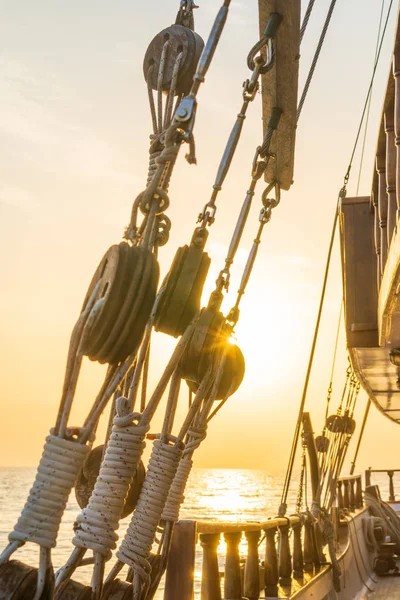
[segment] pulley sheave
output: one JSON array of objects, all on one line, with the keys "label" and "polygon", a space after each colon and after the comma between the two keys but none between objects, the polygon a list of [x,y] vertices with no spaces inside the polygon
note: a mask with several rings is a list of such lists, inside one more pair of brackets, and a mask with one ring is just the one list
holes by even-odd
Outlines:
[{"label": "pulley sheave", "polygon": [[83,306],[83,310],[96,285],[101,281],[95,301],[103,300],[84,343],[84,353],[92,360],[102,363],[118,364],[136,351],[141,341],[146,323],[149,317],[155,298],[159,274],[159,266],[154,254],[146,248],[140,247],[131,247],[126,241],[119,244],[114,245],[106,252],[97,269],[90,284]]},{"label": "pulley sheave", "polygon": [[196,392],[201,382],[205,376],[212,360],[216,359],[216,353],[226,349],[226,356],[224,368],[216,398],[217,400],[225,398],[228,393],[233,394],[238,388],[244,376],[245,368],[245,363],[243,355],[238,346],[229,342],[224,331],[225,318],[221,312],[210,306],[202,310],[186,351],[182,360],[181,369],[182,378],[186,379],[189,387],[192,391]]},{"label": "pulley sheave", "polygon": [[201,297],[211,261],[207,253],[203,251],[204,243],[204,237],[200,245],[192,240],[191,245],[178,248],[167,277],[166,286],[157,309],[155,323],[155,330],[177,337],[182,335],[200,307]]},{"label": "pulley sheave", "polygon": [[[90,451],[82,466],[77,478],[75,486],[75,493],[76,499],[81,509],[86,508],[93,490],[100,471],[104,450],[104,445],[100,445]],[[137,468],[136,472],[133,476],[121,516],[122,519],[132,513],[135,508],[144,480],[146,471],[142,461],[140,461]]]},{"label": "pulley sheave", "polygon": [[[185,94],[189,92],[196,69],[198,61],[204,47],[204,42],[198,34],[190,29],[182,25],[175,24],[166,28],[156,35],[150,43],[146,52],[143,64],[144,77],[154,90],[158,90],[158,81],[160,65],[163,54],[164,45],[168,40],[168,46],[165,58],[164,74],[162,84],[162,90],[167,93],[170,89],[175,65],[178,55],[182,53],[176,87],[176,95]],[[150,75],[150,81],[147,80]]]}]

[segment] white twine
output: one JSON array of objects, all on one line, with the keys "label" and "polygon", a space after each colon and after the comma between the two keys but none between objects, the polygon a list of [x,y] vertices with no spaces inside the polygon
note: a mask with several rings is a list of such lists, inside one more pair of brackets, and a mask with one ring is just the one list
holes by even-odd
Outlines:
[{"label": "white twine", "polygon": [[151,565],[148,560],[156,532],[170,488],[178,467],[182,452],[180,447],[169,445],[160,440],[154,440],[152,454],[148,466],[147,473],[135,512],[117,554],[118,560],[130,566],[148,585],[150,582]]},{"label": "white twine", "polygon": [[115,548],[118,537],[116,533],[124,506],[125,499],[145,446],[144,440],[150,424],[141,425],[137,423],[142,415],[138,413],[129,413],[129,400],[122,397],[117,400],[116,409],[118,414],[114,417],[112,431],[95,485],[87,507],[82,510],[76,521],[73,543],[77,548],[91,549],[99,553],[108,561],[111,557],[111,550]]},{"label": "white twine", "polygon": [[34,483],[20,517],[9,537],[10,542],[17,541],[25,542],[29,541],[34,542],[47,549],[55,547],[60,522],[67,503],[68,498],[82,464],[90,449],[88,446],[53,435],[49,435],[46,440]]}]

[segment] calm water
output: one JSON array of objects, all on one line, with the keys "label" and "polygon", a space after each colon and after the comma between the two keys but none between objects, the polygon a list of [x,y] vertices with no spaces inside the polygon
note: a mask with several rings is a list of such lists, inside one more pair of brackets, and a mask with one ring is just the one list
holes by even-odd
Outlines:
[{"label": "calm water", "polygon": [[[186,518],[206,520],[250,521],[263,520],[276,514],[279,504],[283,480],[283,476],[271,476],[264,472],[252,470],[194,469],[188,484],[185,503],[181,511],[181,517]],[[35,469],[17,469],[0,469],[0,549],[7,545],[7,535],[13,527],[25,502],[35,474]],[[53,550],[53,561],[55,568],[60,567],[70,555],[73,524],[79,512],[79,508],[72,493],[60,530],[57,547]],[[37,547],[33,544],[28,544],[15,555],[21,560],[32,565],[37,565]],[[73,578],[84,583],[90,583],[90,568],[86,567],[77,571]],[[197,553],[195,576],[197,597],[198,597],[201,568],[201,549]],[[294,481],[289,500],[289,510],[294,507],[296,492],[296,481]],[[387,497],[387,481],[385,476],[380,479],[383,498]],[[123,535],[129,523],[130,517],[121,522],[119,533]],[[220,558],[222,567],[224,546],[221,542],[220,549],[221,553]],[[161,585],[156,599],[161,599],[163,585]]]}]

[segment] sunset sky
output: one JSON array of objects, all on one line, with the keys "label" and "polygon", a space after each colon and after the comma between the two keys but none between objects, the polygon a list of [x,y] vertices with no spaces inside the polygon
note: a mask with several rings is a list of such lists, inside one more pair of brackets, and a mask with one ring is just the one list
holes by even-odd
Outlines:
[{"label": "sunset sky", "polygon": [[[60,396],[69,337],[94,270],[107,248],[120,240],[134,199],[146,183],[150,121],[142,64],[146,47],[156,33],[174,22],[178,1],[96,0],[2,0],[0,84],[0,248],[2,279],[0,299],[1,362],[0,391],[0,466],[34,466],[38,462],[45,436],[54,423]],[[242,386],[210,425],[208,438],[194,460],[197,467],[258,468],[277,473],[286,466],[312,338],[335,204],[351,152],[371,74],[381,2],[377,0],[339,0],[298,130],[294,186],[284,196],[265,231],[258,260],[244,300],[236,337],[246,359],[246,375]],[[195,134],[199,165],[189,166],[181,153],[170,189],[172,229],[169,244],[160,250],[161,273],[165,273],[178,246],[189,243],[199,210],[208,201],[220,157],[241,103],[242,82],[249,76],[245,57],[258,37],[257,0],[232,0],[229,18],[207,80],[200,92]],[[204,296],[205,302],[222,263],[249,181],[254,150],[262,139],[260,96],[250,108],[239,148],[219,200],[216,224],[212,227],[207,249],[213,260]],[[337,242],[324,315],[307,405],[317,432],[321,430],[341,297],[340,259]],[[399,446],[399,428],[372,410],[358,467],[394,468]],[[389,68],[397,6],[395,1],[374,90],[360,195],[369,195],[380,113]],[[100,383],[105,367],[85,361],[71,424],[81,425]],[[229,309],[240,279],[240,274],[257,228],[261,194],[257,194],[235,265],[230,296],[224,307]],[[302,46],[300,88],[305,78],[329,1],[319,0]],[[155,338],[150,390],[176,341],[160,333]],[[202,0],[196,14],[196,30],[206,38],[221,1]],[[336,408],[344,381],[346,358],[344,333],[342,329],[335,375],[333,404]],[[348,194],[355,194],[359,161],[357,154]],[[357,414],[359,428],[367,397],[362,393]],[[182,421],[187,405],[186,393],[182,398],[177,423]],[[159,431],[162,406],[151,429]]]}]

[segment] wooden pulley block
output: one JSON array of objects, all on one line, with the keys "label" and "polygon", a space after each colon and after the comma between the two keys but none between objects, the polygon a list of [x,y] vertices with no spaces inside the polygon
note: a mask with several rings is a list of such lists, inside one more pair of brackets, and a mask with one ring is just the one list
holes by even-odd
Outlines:
[{"label": "wooden pulley block", "polygon": [[119,579],[115,579],[111,584],[106,586],[102,595],[102,600],[132,600],[132,584],[125,581]]},{"label": "wooden pulley block", "polygon": [[325,453],[328,451],[329,447],[329,439],[324,435],[318,435],[315,440],[317,451],[321,453]]},{"label": "wooden pulley block", "polygon": [[178,249],[167,277],[166,286],[157,309],[155,324],[155,330],[177,337],[182,335],[199,309],[204,285],[211,261],[208,255],[202,248],[194,245],[188,246],[187,245]]},{"label": "wooden pulley block", "polygon": [[102,280],[96,296],[95,301],[103,299],[103,303],[85,341],[84,352],[92,360],[104,363],[117,364],[136,351],[141,341],[146,323],[150,314],[156,293],[159,273],[158,263],[154,255],[150,250],[140,247],[131,247],[126,241],[111,247],[104,256],[97,269],[88,290],[83,307],[84,309],[97,283]]},{"label": "wooden pulley block", "polygon": [[343,418],[343,432],[349,435],[353,434],[355,430],[356,424],[355,420],[348,415],[344,415]]},{"label": "wooden pulley block", "polygon": [[159,265],[155,256],[149,249],[141,247],[131,248],[133,264],[134,266],[141,254],[143,267],[139,284],[136,284],[136,278],[132,275],[125,299],[121,310],[119,322],[123,328],[117,327],[117,336],[115,345],[112,335],[105,346],[105,351],[108,358],[107,362],[114,364],[124,360],[130,355],[137,352],[143,338],[145,328],[151,314],[156,296],[159,278]]},{"label": "wooden pulley block", "polygon": [[[89,500],[94,488],[97,478],[99,474],[104,450],[104,445],[100,445],[91,450],[84,462],[78,475],[75,485],[75,493],[76,499],[81,509],[85,508],[88,504]],[[146,472],[142,461],[140,461],[135,474],[133,477],[125,502],[121,518],[124,518],[134,511],[144,480]]]},{"label": "wooden pulley block", "polygon": [[335,415],[331,415],[327,418],[326,425],[327,429],[332,432],[335,433],[343,433],[344,429],[343,416],[333,414]]},{"label": "wooden pulley block", "polygon": [[[34,598],[37,582],[38,570],[17,560],[11,560],[0,566],[0,600],[31,600]],[[52,597],[52,590],[44,590],[41,599]],[[45,591],[49,595],[45,596]]]},{"label": "wooden pulley block", "polygon": [[221,399],[232,389],[231,394],[238,388],[244,376],[245,364],[243,355],[237,346],[229,343],[223,331],[223,327],[225,323],[225,318],[221,312],[211,307],[206,307],[201,312],[197,323],[181,362],[181,370],[182,378],[186,380],[189,386],[193,391],[197,390],[206,373],[211,361],[215,358],[215,350],[221,350],[222,346],[227,344],[227,353],[224,370],[216,399]]},{"label": "wooden pulley block", "polygon": [[[228,344],[227,353],[224,366],[223,371],[215,400],[221,400],[236,392],[240,385],[244,377],[245,371],[245,360],[243,354],[237,345],[224,342]],[[187,379],[187,383],[190,390],[194,393],[196,393],[202,380],[195,381]]]},{"label": "wooden pulley block", "polygon": [[[204,46],[204,42],[198,34],[190,29],[181,25],[175,24],[166,28],[156,35],[149,45],[145,55],[143,66],[144,75],[146,80],[150,75],[150,85],[154,90],[158,90],[158,78],[161,58],[163,52],[164,44],[168,41],[162,88],[164,92],[168,92],[170,88],[175,64],[177,58],[180,53],[182,54],[176,88],[176,94],[186,94],[189,92],[199,59]],[[154,68],[149,72],[151,65]]]},{"label": "wooden pulley block", "polygon": [[61,584],[56,593],[55,600],[91,600],[93,592],[91,587],[75,581],[71,580],[67,580]]}]

